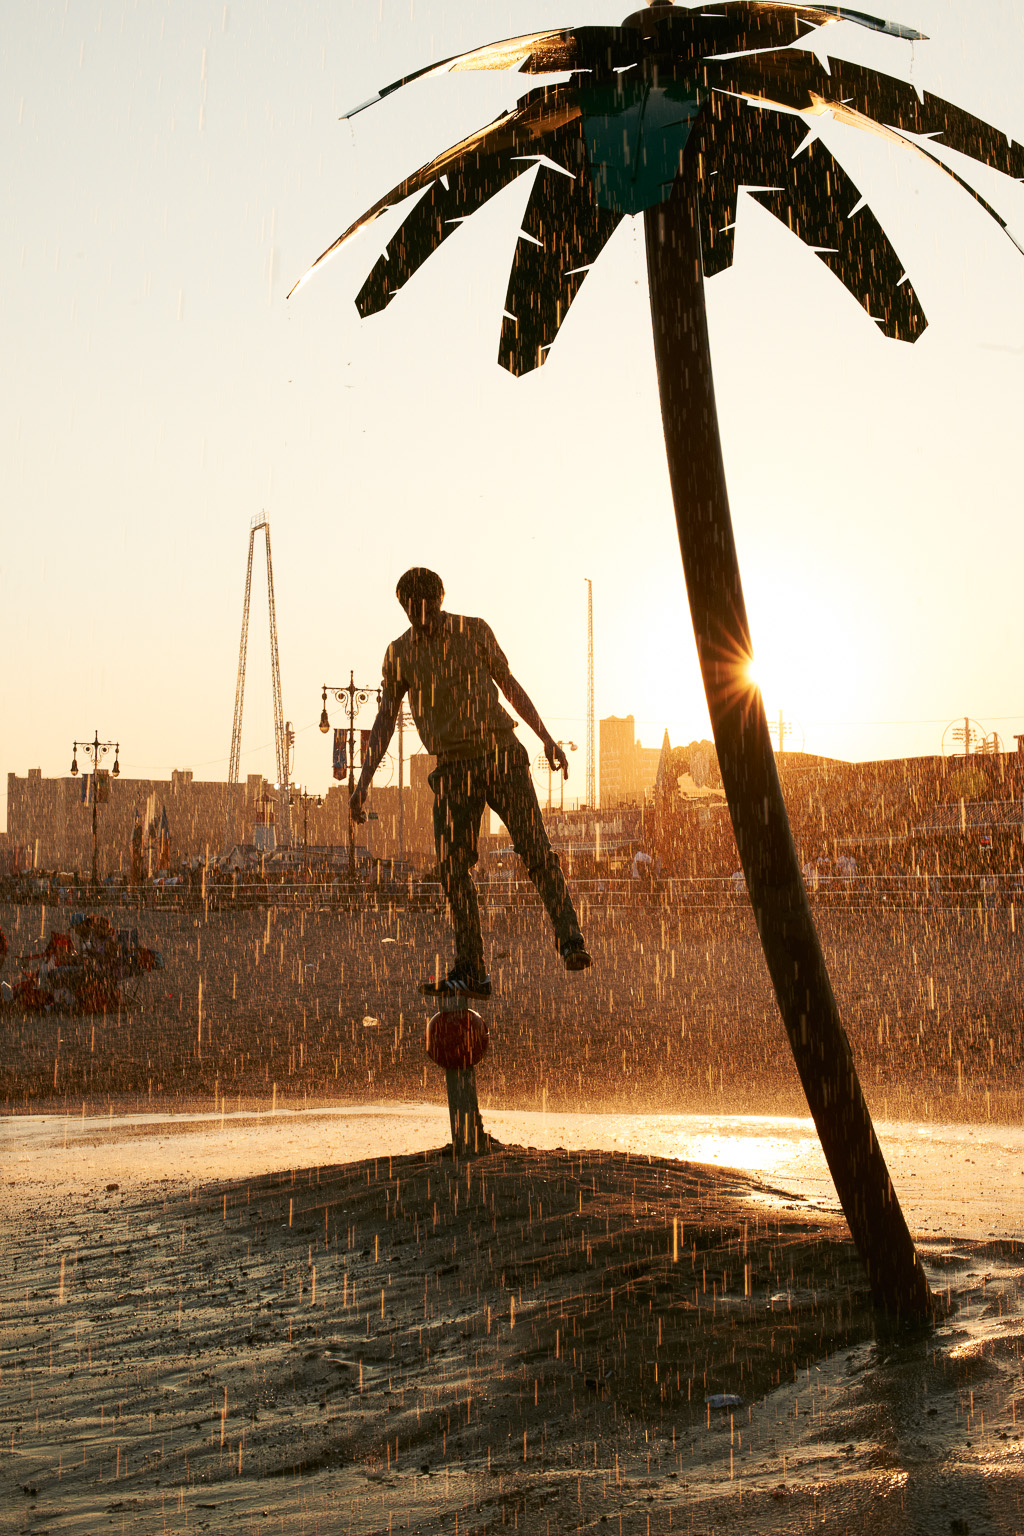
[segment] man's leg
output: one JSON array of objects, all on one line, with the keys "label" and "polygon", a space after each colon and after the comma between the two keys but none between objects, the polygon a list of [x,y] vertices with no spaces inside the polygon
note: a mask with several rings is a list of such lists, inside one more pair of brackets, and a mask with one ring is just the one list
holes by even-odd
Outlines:
[{"label": "man's leg", "polygon": [[485,972],[478,903],[470,871],[477,861],[478,832],[485,803],[485,777],[481,760],[441,764],[427,777],[434,794],[433,820],[439,877],[448,905],[455,936],[455,959],[453,967],[474,978],[482,978]]},{"label": "man's leg", "polygon": [[579,923],[558,858],[552,849],[545,830],[535,788],[530,773],[528,752],[517,739],[487,757],[487,800],[506,826],[513,843],[541,897],[552,924],[559,952],[582,941]]}]

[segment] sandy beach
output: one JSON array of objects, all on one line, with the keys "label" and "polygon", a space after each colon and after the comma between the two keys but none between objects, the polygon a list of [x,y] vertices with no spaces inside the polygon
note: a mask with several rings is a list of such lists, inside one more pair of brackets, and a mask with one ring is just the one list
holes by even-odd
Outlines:
[{"label": "sandy beach", "polygon": [[2,1263],[2,1530],[424,1531],[621,1529],[625,1531],[827,1529],[1017,1531],[1022,1477],[1019,1254],[1014,1242],[930,1240],[922,1247],[944,1316],[934,1335],[903,1340],[877,1336],[862,1273],[841,1218],[735,1172],[642,1156],[512,1148],[458,1166],[438,1151],[182,1185],[170,1160],[162,1187],[70,1188],[20,1199]]},{"label": "sandy beach", "polygon": [[[461,1165],[445,1154],[441,1078],[425,1061],[416,974],[443,929],[434,915],[357,917],[358,937],[332,914],[142,914],[136,921],[168,960],[152,992],[119,1018],[3,1017],[5,1244],[0,1261],[0,1532],[250,1532],[695,1531],[1014,1532],[1024,1528],[1019,1213],[1024,1193],[1024,1148],[1008,1123],[1016,1034],[992,1011],[1018,961],[1010,929],[960,927],[961,1017],[932,1019],[922,999],[922,966],[954,965],[952,926],[905,927],[910,964],[873,915],[846,914],[828,942],[856,943],[865,974],[837,975],[853,998],[851,1031],[873,1100],[957,1110],[893,1136],[892,1167],[940,1305],[937,1329],[919,1338],[879,1335],[859,1263],[814,1153],[812,1134],[777,1117],[803,1111],[783,1040],[769,1035],[753,931],[743,914],[711,914],[662,938],[663,914],[592,918],[598,964],[577,993],[546,951],[531,947],[536,915],[492,917],[492,1049],[479,1070],[485,1117],[506,1146]],[[923,1072],[907,1044],[928,1029],[986,1043],[973,1057],[935,1058]],[[993,1117],[973,1128],[965,1111],[985,1098]]]}]

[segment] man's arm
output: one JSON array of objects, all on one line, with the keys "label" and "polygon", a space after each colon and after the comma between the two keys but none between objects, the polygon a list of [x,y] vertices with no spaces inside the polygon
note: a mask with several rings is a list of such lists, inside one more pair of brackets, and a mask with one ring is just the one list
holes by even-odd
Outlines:
[{"label": "man's arm", "polygon": [[350,798],[350,813],[353,820],[360,824],[366,819],[363,807],[373,776],[386,752],[395,728],[404,695],[392,686],[385,685],[377,715],[372,728],[363,761],[359,778]]},{"label": "man's arm", "polygon": [[560,772],[567,780],[569,771],[567,756],[550,735],[530,698],[505,664],[504,668],[497,664],[492,671],[493,680],[519,716],[536,734],[541,740],[547,760],[553,772]]}]

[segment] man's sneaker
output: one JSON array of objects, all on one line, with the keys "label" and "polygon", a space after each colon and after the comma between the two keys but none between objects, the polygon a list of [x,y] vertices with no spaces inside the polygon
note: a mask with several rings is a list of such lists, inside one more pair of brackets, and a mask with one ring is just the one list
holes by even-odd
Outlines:
[{"label": "man's sneaker", "polygon": [[445,978],[432,978],[420,983],[418,991],[425,996],[448,998],[464,998],[468,997],[486,999],[491,996],[491,985],[489,976],[475,977],[460,967],[454,967]]},{"label": "man's sneaker", "polygon": [[591,957],[586,947],[585,941],[581,935],[571,939],[561,946],[562,959],[566,969],[571,972],[577,972],[590,967],[592,963]]}]

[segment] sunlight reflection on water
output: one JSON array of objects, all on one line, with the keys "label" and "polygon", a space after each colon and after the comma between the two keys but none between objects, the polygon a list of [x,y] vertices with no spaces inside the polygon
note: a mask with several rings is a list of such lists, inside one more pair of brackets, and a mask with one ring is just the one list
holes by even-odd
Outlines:
[{"label": "sunlight reflection on water", "polygon": [[[251,1177],[296,1166],[337,1164],[369,1157],[399,1156],[445,1145],[448,1133],[446,1109],[436,1104],[393,1104],[259,1114],[134,1115],[118,1117],[9,1116],[0,1118],[0,1170],[13,1197],[27,1198],[43,1186],[86,1193],[115,1182],[126,1188],[168,1183],[187,1184]],[[485,1124],[501,1141],[542,1148],[591,1149],[684,1160],[742,1171],[768,1185],[824,1207],[838,1205],[811,1119],[794,1117],[537,1113],[486,1109]],[[878,1135],[907,1218],[916,1233],[982,1237],[1018,1235],[1024,1222],[1024,1130],[1004,1125],[942,1125],[898,1122],[878,1124]]]}]

